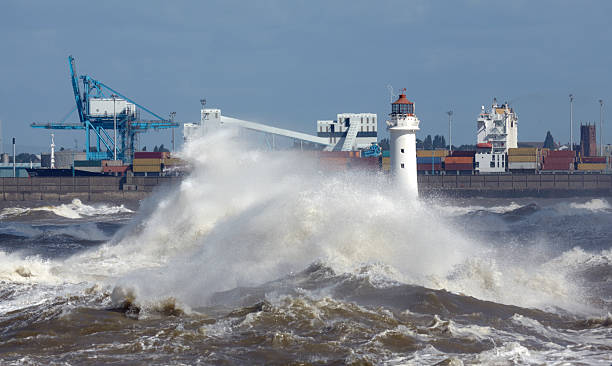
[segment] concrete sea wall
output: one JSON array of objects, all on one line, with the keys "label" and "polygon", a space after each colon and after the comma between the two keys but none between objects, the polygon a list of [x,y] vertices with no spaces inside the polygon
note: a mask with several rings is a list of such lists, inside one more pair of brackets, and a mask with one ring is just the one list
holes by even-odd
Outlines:
[{"label": "concrete sea wall", "polygon": [[524,196],[559,197],[593,195],[601,195],[608,196],[612,195],[612,174],[573,174],[564,172],[553,174],[515,174],[493,175],[418,175],[420,193],[429,194],[439,193],[451,195],[464,196],[517,197]]},{"label": "concrete sea wall", "polygon": [[0,200],[9,201],[64,201],[69,202],[76,198],[83,201],[100,202],[115,202],[140,200],[148,196],[156,187],[180,183],[180,177],[109,177],[42,177],[20,178],[0,178]]}]

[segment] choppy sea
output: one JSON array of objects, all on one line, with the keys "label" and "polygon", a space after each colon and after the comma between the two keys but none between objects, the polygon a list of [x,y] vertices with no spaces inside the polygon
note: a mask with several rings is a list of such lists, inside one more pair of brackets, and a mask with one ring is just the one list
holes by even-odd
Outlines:
[{"label": "choppy sea", "polygon": [[44,206],[35,202],[25,202],[0,208],[0,364],[15,365],[313,364],[463,365],[608,365],[612,364],[612,201],[607,197],[491,199],[408,198],[398,194],[383,177],[365,174],[326,174],[293,157],[276,157],[252,151],[229,154],[203,141],[187,147],[183,156],[193,164],[193,173],[178,186],[159,191],[133,209],[111,204],[68,203]]}]

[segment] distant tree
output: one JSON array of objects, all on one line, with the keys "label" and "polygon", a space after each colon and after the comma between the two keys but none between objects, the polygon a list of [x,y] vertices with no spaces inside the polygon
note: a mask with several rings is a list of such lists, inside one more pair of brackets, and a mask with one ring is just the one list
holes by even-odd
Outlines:
[{"label": "distant tree", "polygon": [[548,131],[545,138],[543,146],[544,148],[553,149],[554,149],[554,145],[555,147],[553,136],[552,136],[550,131]]},{"label": "distant tree", "polygon": [[390,150],[390,145],[389,138],[382,138],[378,143],[382,150]]},{"label": "distant tree", "polygon": [[60,151],[64,151],[65,150],[64,147],[60,147]]},{"label": "distant tree", "polygon": [[147,151],[147,147],[145,146],[143,146],[142,151],[146,152]]},{"label": "distant tree", "polygon": [[[29,162],[35,163],[40,162],[40,160],[36,155],[27,153],[21,153],[16,155],[16,162],[19,163],[31,163]],[[12,159],[10,159],[10,162],[12,162]]]},{"label": "distant tree", "polygon": [[477,149],[476,146],[477,145],[465,144],[463,145],[459,145],[461,146],[457,147],[454,149],[452,150],[465,151],[474,151]]},{"label": "distant tree", "polygon": [[419,149],[423,149],[423,140],[416,138],[416,148]]},{"label": "distant tree", "polygon": [[433,149],[433,146],[432,139],[431,135],[427,135],[423,142],[423,148],[427,150],[429,150]]},{"label": "distant tree", "polygon": [[153,152],[158,152],[159,150],[158,146],[156,145],[155,144]]},{"label": "distant tree", "polygon": [[435,135],[434,139],[433,140],[433,148],[445,148],[446,146],[446,144],[444,136],[439,135]]},{"label": "distant tree", "polygon": [[158,152],[170,152],[170,150],[169,150],[166,148],[165,148],[163,144],[161,144],[158,149]]}]

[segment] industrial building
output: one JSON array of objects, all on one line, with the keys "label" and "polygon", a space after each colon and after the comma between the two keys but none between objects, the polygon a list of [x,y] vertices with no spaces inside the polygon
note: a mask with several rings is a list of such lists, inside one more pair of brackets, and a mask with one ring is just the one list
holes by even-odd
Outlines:
[{"label": "industrial building", "polygon": [[341,150],[346,151],[351,151],[367,148],[373,143],[377,143],[377,115],[372,113],[339,113],[336,120],[317,120],[317,136],[329,139],[329,144],[336,144],[343,139]]},{"label": "industrial building", "polygon": [[593,156],[597,156],[597,154],[596,126],[588,124],[581,124],[580,129],[581,133],[580,144],[580,152],[582,157],[586,156],[588,157]]}]

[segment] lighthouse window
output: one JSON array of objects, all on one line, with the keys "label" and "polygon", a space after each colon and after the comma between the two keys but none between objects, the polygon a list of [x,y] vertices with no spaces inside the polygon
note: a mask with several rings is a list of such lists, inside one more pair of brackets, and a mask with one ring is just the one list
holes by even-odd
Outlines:
[{"label": "lighthouse window", "polygon": [[404,153],[404,149],[401,149],[401,153]]},{"label": "lighthouse window", "polygon": [[401,164],[401,168],[404,168],[404,164],[402,162]]}]

